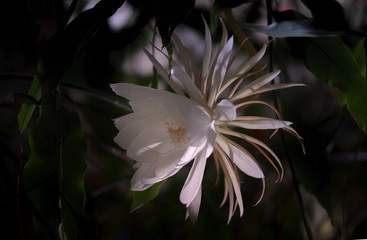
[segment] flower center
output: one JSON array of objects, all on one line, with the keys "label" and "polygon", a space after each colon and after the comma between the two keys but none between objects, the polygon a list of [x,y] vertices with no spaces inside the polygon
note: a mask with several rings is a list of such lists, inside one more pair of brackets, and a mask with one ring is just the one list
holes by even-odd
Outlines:
[{"label": "flower center", "polygon": [[181,126],[172,126],[174,125],[167,122],[166,121],[167,133],[168,133],[170,137],[174,144],[175,143],[185,143],[187,140],[186,132],[186,128]]}]

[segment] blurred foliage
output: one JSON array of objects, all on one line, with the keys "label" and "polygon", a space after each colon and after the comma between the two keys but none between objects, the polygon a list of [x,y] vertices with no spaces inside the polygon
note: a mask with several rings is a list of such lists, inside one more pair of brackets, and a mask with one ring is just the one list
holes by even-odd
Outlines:
[{"label": "blurred foliage", "polygon": [[[0,1],[0,203],[1,234],[16,239],[276,239],[307,239],[302,215],[304,211],[314,239],[349,239],[366,237],[367,213],[367,150],[366,125],[367,117],[366,40],[367,23],[365,16],[367,5],[364,1],[306,0],[273,1],[245,0],[214,1],[122,0],[84,1],[80,0]],[[307,88],[283,90],[275,95],[262,96],[268,100],[276,99],[285,119],[294,122],[294,127],[303,137],[307,155],[303,155],[298,142],[279,133],[267,142],[280,157],[285,167],[285,177],[281,183],[274,184],[275,174],[270,167],[262,163],[266,176],[267,187],[264,198],[258,206],[252,207],[260,194],[261,182],[242,175],[242,188],[246,209],[242,219],[236,214],[228,226],[226,206],[219,208],[223,191],[221,182],[215,187],[216,174],[215,167],[208,163],[203,184],[203,197],[198,222],[194,225],[185,218],[186,208],[179,202],[179,194],[188,173],[188,167],[158,187],[142,193],[131,193],[129,182],[133,173],[133,161],[112,141],[117,132],[111,120],[129,112],[127,102],[112,93],[109,84],[116,82],[130,82],[148,86],[155,78],[152,71],[148,74],[143,72],[144,64],[141,59],[133,60],[142,48],[150,49],[154,31],[160,34],[162,45],[169,45],[171,34],[175,29],[187,27],[192,32],[204,33],[202,17],[211,21],[211,29],[216,40],[217,17],[222,17],[229,27],[230,34],[248,34],[255,49],[267,42],[269,36],[274,37],[265,63],[282,70],[280,82],[305,82]],[[109,20],[121,14],[120,9],[125,9],[118,30],[114,29]],[[222,10],[233,10],[236,22],[226,18]],[[294,185],[298,186],[304,205],[299,203]],[[187,38],[183,44],[195,45],[197,40]],[[147,202],[131,213],[131,206],[137,207]],[[296,184],[292,179],[292,171],[296,177]]]}]

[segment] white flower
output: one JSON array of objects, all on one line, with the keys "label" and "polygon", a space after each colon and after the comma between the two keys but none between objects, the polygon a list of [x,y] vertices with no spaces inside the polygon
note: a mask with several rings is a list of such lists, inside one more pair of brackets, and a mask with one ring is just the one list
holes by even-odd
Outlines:
[{"label": "white flower", "polygon": [[[254,73],[247,73],[261,59],[265,52],[265,46],[255,55],[241,65],[233,74],[229,75],[228,70],[236,57],[231,58],[233,45],[233,38],[228,39],[226,28],[222,22],[223,33],[220,45],[216,53],[212,56],[212,41],[208,27],[205,22],[205,44],[204,55],[201,72],[193,59],[192,55],[176,35],[173,35],[174,42],[182,61],[182,66],[173,59],[171,71],[167,71],[150,53],[145,52],[159,73],[174,91],[174,93],[126,83],[111,84],[115,93],[129,100],[133,113],[118,118],[115,123],[119,132],[114,140],[118,145],[127,150],[127,155],[136,161],[136,171],[131,181],[131,190],[136,191],[141,191],[176,174],[181,168],[193,160],[192,167],[180,194],[180,200],[188,209],[188,214],[193,222],[197,220],[201,199],[201,186],[207,160],[212,154],[215,163],[220,166],[224,174],[225,190],[222,206],[229,197],[229,221],[238,205],[241,217],[244,210],[237,167],[246,174],[255,178],[264,179],[264,175],[258,163],[251,153],[228,137],[234,137],[247,141],[262,153],[271,163],[280,175],[278,180],[282,178],[282,165],[276,154],[264,143],[259,140],[244,133],[234,131],[233,127],[248,129],[271,129],[275,130],[282,128],[300,138],[295,130],[290,127],[291,123],[286,121],[258,116],[237,116],[238,109],[253,104],[260,104],[270,107],[279,116],[278,111],[268,103],[258,100],[254,100],[253,96],[272,90],[302,85],[300,84],[267,84],[278,75],[279,71],[268,73],[259,78],[239,90],[240,82]],[[224,90],[235,84],[230,94],[225,95]],[[271,159],[276,159],[277,165],[273,163]]]}]

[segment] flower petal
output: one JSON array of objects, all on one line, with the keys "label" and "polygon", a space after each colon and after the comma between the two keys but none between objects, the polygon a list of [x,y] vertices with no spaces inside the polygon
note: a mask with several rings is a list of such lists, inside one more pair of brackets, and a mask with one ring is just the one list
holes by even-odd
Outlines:
[{"label": "flower petal", "polygon": [[292,124],[292,122],[274,119],[270,118],[255,116],[240,116],[234,121],[230,121],[226,122],[227,125],[232,126],[239,127],[247,129],[277,129],[286,127]]},{"label": "flower petal", "polygon": [[218,122],[218,120],[223,121],[231,121],[236,119],[236,107],[229,101],[225,99],[222,99],[217,105],[214,112],[214,117]]},{"label": "flower petal", "polygon": [[246,96],[246,97],[259,94],[261,93],[268,92],[270,91],[283,89],[293,87],[306,86],[305,84],[295,83],[278,83],[280,84],[275,84],[264,86],[255,91],[254,91]]},{"label": "flower petal", "polygon": [[208,84],[207,80],[209,67],[211,57],[212,45],[212,41],[210,31],[208,26],[204,18],[203,18],[205,29],[205,41],[203,58],[202,71],[202,84],[201,89],[203,93],[206,93],[206,89]]},{"label": "flower petal", "polygon": [[198,217],[198,213],[200,208],[201,202],[202,188],[200,183],[200,186],[194,198],[188,206],[187,204],[187,214],[190,218],[193,223],[196,223]]},{"label": "flower petal", "polygon": [[243,66],[232,75],[223,85],[218,93],[219,94],[223,92],[227,87],[240,77],[247,72],[259,62],[264,55],[266,50],[266,45],[264,44],[260,50],[253,56],[245,62]]},{"label": "flower petal", "polygon": [[160,76],[162,76],[173,90],[178,94],[180,95],[184,95],[184,94],[177,84],[169,77],[169,73],[154,57],[154,56],[144,49],[145,54],[146,54],[157,70]]},{"label": "flower petal", "polygon": [[203,176],[207,159],[205,156],[205,151],[201,151],[195,159],[189,174],[181,191],[180,196],[180,201],[184,204],[191,204],[198,192],[200,188]]},{"label": "flower petal", "polygon": [[187,92],[189,94],[190,98],[199,103],[202,104],[204,103],[203,96],[200,91],[196,86],[194,83],[194,82],[188,74],[181,69],[177,63],[173,63],[172,76],[172,77],[177,79],[173,79],[179,81]]},{"label": "flower petal", "polygon": [[266,74],[252,82],[234,94],[230,99],[230,101],[235,101],[242,98],[246,97],[253,92],[272,81],[280,72],[278,69],[277,71],[271,72]]},{"label": "flower petal", "polygon": [[[242,217],[244,210],[242,198],[240,186],[239,179],[237,179],[236,175],[233,169],[233,167],[229,160],[227,155],[224,153],[222,148],[217,145],[216,150],[221,156],[220,160],[221,159],[220,163],[222,167],[224,174],[229,178],[232,183],[233,189],[235,193],[240,211],[240,214]],[[230,190],[230,203],[231,207],[229,208],[232,208],[233,204],[233,197]],[[232,216],[233,215],[230,215],[228,220],[228,224],[229,222]],[[230,213],[233,212],[230,209]]]},{"label": "flower petal", "polygon": [[240,169],[242,171],[248,175],[253,177],[256,178],[262,178],[265,176],[264,175],[261,169],[256,161],[252,155],[243,148],[228,139],[221,135],[218,135],[217,138],[216,142],[227,155]]},{"label": "flower petal", "polygon": [[210,91],[208,101],[208,106],[212,106],[215,101],[216,101],[217,94],[224,80],[225,75],[227,72],[227,68],[233,46],[233,37],[231,37],[222,50],[219,55],[215,64],[214,75],[213,73]]}]

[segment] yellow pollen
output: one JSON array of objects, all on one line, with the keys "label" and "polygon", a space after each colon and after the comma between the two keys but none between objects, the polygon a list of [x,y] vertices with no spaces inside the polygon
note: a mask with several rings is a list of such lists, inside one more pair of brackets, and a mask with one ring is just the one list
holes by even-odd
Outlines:
[{"label": "yellow pollen", "polygon": [[171,138],[174,143],[181,143],[185,141],[186,139],[186,129],[183,127],[173,128],[167,125],[167,131],[169,134]]}]

